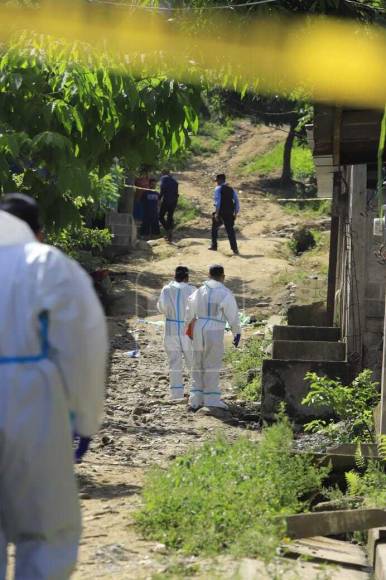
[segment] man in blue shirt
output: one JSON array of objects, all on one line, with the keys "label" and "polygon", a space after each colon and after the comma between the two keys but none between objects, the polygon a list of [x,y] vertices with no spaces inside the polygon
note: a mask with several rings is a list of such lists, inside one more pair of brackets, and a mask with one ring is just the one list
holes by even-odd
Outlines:
[{"label": "man in blue shirt", "polygon": [[172,237],[174,225],[174,213],[177,207],[179,194],[178,189],[178,183],[170,174],[169,170],[163,170],[160,182],[160,196],[161,204],[159,216],[159,221],[166,231],[167,238],[170,243],[172,241]]},{"label": "man in blue shirt", "polygon": [[216,178],[217,187],[215,188],[214,197],[215,212],[213,213],[212,220],[212,243],[209,249],[215,251],[217,250],[218,229],[224,224],[226,230],[231,248],[235,255],[239,255],[234,226],[235,219],[240,210],[240,206],[238,197],[236,191],[226,183],[226,178],[225,174],[218,174]]}]

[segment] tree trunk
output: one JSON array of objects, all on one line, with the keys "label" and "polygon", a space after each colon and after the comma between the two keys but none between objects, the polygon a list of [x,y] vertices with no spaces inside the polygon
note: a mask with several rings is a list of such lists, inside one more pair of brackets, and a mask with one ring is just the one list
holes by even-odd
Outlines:
[{"label": "tree trunk", "polygon": [[295,130],[297,125],[297,119],[291,119],[290,127],[284,147],[283,161],[283,165],[281,178],[281,182],[284,186],[288,185],[292,183],[292,179],[291,160],[292,150],[296,134]]}]

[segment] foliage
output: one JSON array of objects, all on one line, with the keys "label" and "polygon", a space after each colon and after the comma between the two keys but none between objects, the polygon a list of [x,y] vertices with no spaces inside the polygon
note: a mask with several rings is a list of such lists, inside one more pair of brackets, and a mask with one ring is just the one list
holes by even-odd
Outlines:
[{"label": "foliage", "polygon": [[[262,177],[281,169],[283,161],[284,143],[279,143],[270,151],[247,162],[243,168],[243,173],[248,174],[259,173]],[[294,178],[299,180],[309,178],[314,175],[315,168],[310,147],[302,145],[296,140],[293,148],[291,164]]]},{"label": "foliage", "polygon": [[47,243],[58,248],[68,255],[83,262],[81,258],[81,252],[95,252],[99,253],[111,243],[111,233],[106,229],[92,229],[82,226],[78,227],[70,226],[68,228],[64,228],[59,232],[52,232],[47,235]]},{"label": "foliage", "polygon": [[185,86],[163,76],[138,79],[131,74],[127,64],[122,63],[119,70],[111,68],[107,58],[96,57],[89,50],[87,66],[77,59],[80,46],[69,47],[61,42],[38,37],[27,46],[21,41],[16,41],[0,54],[0,72],[2,81],[0,89],[0,187],[3,192],[15,190],[17,174],[19,190],[38,197],[48,229],[81,224],[80,207],[93,195],[100,192],[95,181],[105,179],[117,157],[126,169],[135,171],[142,163],[153,164],[160,155],[175,153],[189,143],[190,133],[196,131],[199,122],[195,111],[200,102],[199,89]]},{"label": "foliage", "polygon": [[347,495],[352,496],[363,496],[365,500],[364,504],[368,507],[380,507],[384,508],[386,504],[386,474],[383,466],[379,463],[375,461],[369,461],[366,469],[362,474],[353,470],[345,474],[347,489]]},{"label": "foliage", "polygon": [[310,456],[292,454],[293,434],[288,422],[283,417],[277,424],[266,429],[259,444],[242,437],[232,443],[220,438],[175,460],[165,472],[158,468],[149,476],[144,488],[144,507],[137,517],[137,522],[146,537],[160,541],[170,547],[194,554],[213,554],[227,552],[236,554],[261,557],[267,560],[272,558],[284,532],[281,518],[274,518],[306,510],[310,505],[305,498],[311,491],[319,489],[328,469],[318,469],[313,466]]},{"label": "foliage", "polygon": [[245,399],[252,400],[259,400],[261,396],[261,369],[264,358],[266,358],[266,349],[271,341],[263,337],[250,337],[242,346],[237,349],[229,350],[226,355],[226,360],[231,366],[236,388]]},{"label": "foliage", "polygon": [[374,428],[373,409],[381,398],[377,388],[378,383],[372,381],[372,370],[366,369],[359,374],[350,385],[343,385],[340,380],[335,380],[310,372],[306,374],[305,379],[310,382],[310,389],[302,404],[319,408],[329,408],[334,414],[339,422],[335,420],[326,421],[322,420],[313,420],[305,426],[305,430],[325,434],[339,442],[361,442],[374,441]]}]

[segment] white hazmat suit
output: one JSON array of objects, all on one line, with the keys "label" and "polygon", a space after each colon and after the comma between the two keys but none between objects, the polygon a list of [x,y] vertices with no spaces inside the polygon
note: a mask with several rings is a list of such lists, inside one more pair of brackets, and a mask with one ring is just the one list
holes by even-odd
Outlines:
[{"label": "white hazmat suit", "polygon": [[184,358],[186,365],[191,370],[192,360],[192,347],[191,340],[186,336],[184,331],[185,319],[185,312],[188,299],[197,288],[187,283],[173,281],[163,288],[157,306],[159,311],[165,315],[165,328],[164,343],[169,362],[170,376],[170,387],[171,399],[176,400],[184,398],[183,365]]},{"label": "white hazmat suit", "polygon": [[192,408],[198,408],[202,406],[211,407],[226,407],[221,398],[221,391],[219,383],[219,375],[222,365],[224,350],[224,334],[226,322],[228,322],[234,335],[241,333],[237,303],[232,292],[221,283],[211,279],[204,283],[189,299],[186,312],[186,323],[188,324],[194,321],[193,342],[193,358],[192,375],[193,383],[191,391],[190,404]]},{"label": "white hazmat suit", "polygon": [[[72,430],[83,436],[92,436],[99,427],[103,409],[107,336],[104,315],[89,278],[79,265],[52,247],[38,243],[26,223],[0,210],[0,318],[1,322],[0,343],[0,579],[5,580],[7,563],[7,543],[16,545],[15,577],[19,580],[67,580],[75,566],[81,529],[79,500],[73,467]],[[74,424],[70,425],[70,413]]]}]

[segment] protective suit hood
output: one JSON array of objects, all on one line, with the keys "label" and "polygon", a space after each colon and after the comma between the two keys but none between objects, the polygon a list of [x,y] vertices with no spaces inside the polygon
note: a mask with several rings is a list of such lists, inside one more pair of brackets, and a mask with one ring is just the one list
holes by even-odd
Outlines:
[{"label": "protective suit hood", "polygon": [[29,226],[24,222],[18,218],[4,211],[0,210],[0,247],[5,246],[9,246],[28,243],[36,241],[34,234]]}]

